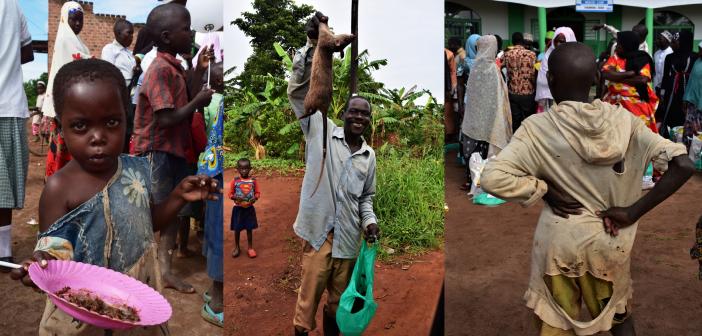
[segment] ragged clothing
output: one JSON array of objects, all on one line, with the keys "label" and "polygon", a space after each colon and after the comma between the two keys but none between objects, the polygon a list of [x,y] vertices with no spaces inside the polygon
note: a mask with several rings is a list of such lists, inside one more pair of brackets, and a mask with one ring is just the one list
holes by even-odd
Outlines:
[{"label": "ragged clothing", "polygon": [[[624,314],[627,302],[632,294],[630,271],[630,255],[638,223],[622,229],[617,237],[612,237],[604,231],[602,221],[595,213],[615,206],[624,207],[632,204],[641,197],[640,182],[647,164],[653,160],[655,168],[663,172],[672,158],[686,153],[685,147],[665,139],[648,129],[642,121],[623,108],[596,100],[590,104],[575,102],[561,102],[546,113],[535,115],[525,120],[508,145],[498,156],[487,164],[481,176],[481,186],[488,192],[503,199],[520,202],[524,206],[535,204],[547,191],[546,180],[560,187],[584,206],[582,215],[570,215],[568,219],[556,216],[548,205],[544,207],[536,227],[532,252],[532,265],[529,288],[525,295],[526,304],[547,324],[562,329],[573,329],[577,335],[587,335],[611,329],[614,314]],[[545,282],[544,275],[555,276],[581,277],[587,274],[612,283],[613,291],[610,299],[599,315],[590,321],[579,321],[570,317],[554,299]],[[622,169],[613,169],[616,163],[621,163]]]},{"label": "ragged clothing", "polygon": [[[305,150],[306,169],[301,191],[299,208],[296,220],[293,226],[295,233],[318,251],[327,240],[328,232],[334,231],[332,258],[356,259],[360,247],[362,231],[369,225],[377,222],[373,207],[373,199],[375,195],[376,177],[375,173],[376,163],[375,151],[364,141],[360,149],[353,153],[345,140],[344,129],[335,125],[331,119],[322,120],[322,112],[318,112],[299,121],[306,141]],[[288,96],[293,110],[298,118],[304,114],[304,99],[309,88],[312,57],[314,53],[314,41],[308,41],[307,45],[297,52],[293,61],[293,70],[288,86]],[[324,174],[317,191],[313,194],[322,164],[322,122],[327,122],[327,151]]]},{"label": "ragged clothing", "polygon": [[[104,267],[126,274],[152,287],[158,291],[162,290],[161,276],[157,261],[156,244],[154,237],[151,215],[151,177],[148,159],[123,155],[119,159],[118,169],[103,190],[53,223],[45,232],[39,234],[36,250],[44,251],[61,260],[72,260]],[[48,301],[39,328],[39,335],[104,335],[104,330],[75,321]],[[148,329],[138,328],[128,332],[114,331],[113,335],[169,335],[166,324]]]}]

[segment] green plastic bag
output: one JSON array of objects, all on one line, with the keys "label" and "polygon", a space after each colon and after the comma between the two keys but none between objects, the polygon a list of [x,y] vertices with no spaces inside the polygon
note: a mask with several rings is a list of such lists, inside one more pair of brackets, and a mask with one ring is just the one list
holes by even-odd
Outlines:
[{"label": "green plastic bag", "polygon": [[377,303],[373,300],[374,264],[377,251],[377,243],[373,244],[368,249],[364,240],[348,286],[341,296],[336,314],[336,319],[339,329],[344,336],[354,336],[361,335],[369,325],[377,309]]}]

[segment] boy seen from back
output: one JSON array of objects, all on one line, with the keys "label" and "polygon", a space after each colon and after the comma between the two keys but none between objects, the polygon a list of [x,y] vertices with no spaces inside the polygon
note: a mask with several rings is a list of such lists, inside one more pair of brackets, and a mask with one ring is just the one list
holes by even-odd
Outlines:
[{"label": "boy seen from back", "polygon": [[[630,256],[639,219],[681,187],[694,171],[683,145],[673,143],[650,131],[642,121],[620,106],[610,105],[599,100],[589,101],[590,86],[599,80],[594,54],[586,45],[574,42],[562,44],[549,58],[549,85],[556,104],[546,113],[535,115],[525,120],[506,148],[486,166],[481,177],[481,187],[495,196],[528,206],[543,198],[547,204],[542,211],[534,236],[529,287],[524,297],[528,306],[539,316],[541,335],[589,335],[609,330],[615,335],[635,335],[631,309],[632,285],[630,273]],[[661,172],[667,171],[653,189],[642,197],[640,183],[647,164],[652,161]],[[583,321],[580,316],[582,302],[593,319]]]},{"label": "boy seen from back", "polygon": [[[152,62],[144,76],[143,85],[139,93],[135,115],[132,154],[147,157],[151,166],[153,191],[156,202],[162,201],[187,173],[187,153],[192,150],[192,144],[190,127],[193,114],[196,110],[209,104],[213,91],[205,88],[199,89],[203,72],[212,56],[212,50],[201,53],[196,70],[191,74],[198,79],[189,81],[176,55],[189,53],[191,44],[190,15],[186,8],[181,5],[169,3],[155,8],[148,16],[146,27],[152,35],[158,50],[156,59]],[[171,273],[171,261],[178,229],[178,225],[170,225],[161,234],[158,253],[165,288],[172,288],[184,293],[194,293],[194,288]],[[189,101],[189,92],[197,94]],[[188,82],[198,84],[188,88]]]}]

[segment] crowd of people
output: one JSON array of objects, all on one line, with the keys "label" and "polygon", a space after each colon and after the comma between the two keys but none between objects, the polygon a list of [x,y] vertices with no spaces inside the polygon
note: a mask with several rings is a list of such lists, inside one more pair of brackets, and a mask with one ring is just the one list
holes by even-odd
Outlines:
[{"label": "crowd of people", "polygon": [[[103,48],[100,55],[90,51],[79,34],[94,27],[84,26],[84,11],[79,3],[67,0],[62,6],[45,95],[38,102],[37,109],[43,116],[43,123],[50,126],[50,149],[46,160],[45,183],[39,203],[39,235],[32,257],[22,261],[23,268],[13,270],[11,276],[29,286],[34,286],[27,274],[27,266],[34,261],[46,268],[45,259],[73,260],[104,267],[127,274],[158,290],[171,288],[181,293],[195,293],[195,288],[172,272],[173,255],[184,258],[197,254],[187,248],[191,220],[203,238],[202,254],[207,259],[206,272],[212,283],[203,294],[202,318],[218,326],[223,327],[223,201],[222,197],[223,175],[222,141],[224,112],[223,93],[224,88],[222,50],[211,34],[200,47],[195,42],[189,13],[183,0],[177,0],[155,7],[148,15],[146,25],[139,31],[134,50],[130,50],[134,34],[134,24],[119,18],[114,25],[114,40]],[[23,208],[28,157],[22,116],[27,114],[25,94],[12,91],[18,100],[12,110],[17,118],[0,119],[3,137],[0,141],[26,145],[7,151],[4,145],[0,156],[13,174],[4,174],[0,184],[4,188],[0,214],[0,250],[4,261],[12,261],[10,229],[11,209]],[[40,334],[81,335],[95,334],[95,327],[75,320],[48,302],[39,326]],[[24,22],[7,22],[9,16],[24,20],[18,8],[11,8],[1,23],[18,28],[8,49],[21,50],[22,57],[4,58],[2,64],[12,68],[21,88],[22,79],[19,64],[30,60],[24,51],[31,41]],[[169,334],[167,325],[131,331],[134,335]],[[32,120],[32,131],[35,136],[40,135],[42,121]],[[44,82],[36,87],[42,93]],[[2,1],[3,6],[16,1]],[[158,243],[154,232],[160,232]]]},{"label": "crowd of people", "polygon": [[[470,35],[462,49],[457,38],[450,38],[446,50],[446,140],[460,143],[460,155],[465,159],[477,152],[487,161],[478,181],[482,190],[501,199],[530,206],[542,198],[546,203],[537,224],[532,252],[532,270],[524,300],[538,317],[540,335],[588,335],[610,330],[614,335],[635,335],[631,299],[630,255],[639,219],[681,187],[693,174],[694,166],[687,152],[695,138],[702,136],[700,125],[700,93],[702,62],[692,51],[692,32],[663,32],[656,37],[657,50],[651,58],[645,41],[648,32],[645,26],[637,25],[630,31],[618,31],[606,24],[593,29],[605,29],[616,37],[598,59],[591,48],[577,41],[572,28],[560,27],[547,35],[547,51],[540,57],[529,39],[519,32],[512,34],[512,45],[501,51],[499,39],[493,35]],[[693,258],[702,258],[702,233],[692,251]],[[583,303],[592,319],[584,321],[581,314]],[[468,183],[460,187],[467,190],[471,182],[468,176]]]},{"label": "crowd of people", "polygon": [[[485,160],[498,153],[512,134],[519,128],[523,120],[532,115],[548,111],[554,102],[547,80],[549,71],[548,58],[559,44],[578,40],[570,27],[560,27],[546,34],[546,50],[540,53],[536,47],[531,34],[516,32],[512,35],[511,45],[500,51],[501,39],[496,34],[494,43],[489,37],[471,34],[465,42],[465,48],[458,37],[449,37],[445,53],[446,102],[445,107],[445,131],[447,143],[459,143],[461,148],[459,156],[465,163],[472,152],[480,152]],[[692,141],[702,133],[702,61],[698,62],[699,54],[693,51],[693,33],[687,29],[676,32],[663,31],[655,36],[655,52],[651,58],[646,40],[648,29],[639,23],[629,31],[620,31],[609,25],[594,26],[595,31],[603,29],[614,37],[597,59],[600,76],[594,85],[594,98],[616,105],[621,105],[644,121],[651,130],[675,141],[683,143],[690,149]],[[649,171],[643,179],[643,189],[650,189],[660,176],[659,171]],[[479,48],[480,43],[485,48],[495,48],[495,55]],[[468,190],[470,186],[470,176],[467,172],[467,183],[460,188]],[[491,57],[495,70],[487,67]],[[498,120],[490,115],[499,115]]]}]

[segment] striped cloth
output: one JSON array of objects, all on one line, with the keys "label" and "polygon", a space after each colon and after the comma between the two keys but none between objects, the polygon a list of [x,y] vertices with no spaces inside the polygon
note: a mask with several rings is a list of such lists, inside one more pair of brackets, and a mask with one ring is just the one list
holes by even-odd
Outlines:
[{"label": "striped cloth", "polygon": [[28,171],[29,155],[26,131],[26,118],[8,117],[0,117],[0,208],[5,209],[18,209],[23,208],[25,195],[25,183]]}]

